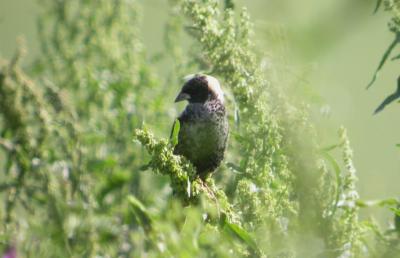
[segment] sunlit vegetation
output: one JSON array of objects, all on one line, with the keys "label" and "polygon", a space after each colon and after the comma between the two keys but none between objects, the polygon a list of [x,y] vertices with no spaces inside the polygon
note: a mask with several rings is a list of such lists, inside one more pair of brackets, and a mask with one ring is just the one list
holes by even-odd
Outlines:
[{"label": "sunlit vegetation", "polygon": [[[38,24],[41,53],[32,64],[24,64],[25,47],[29,42],[20,42],[14,58],[0,62],[0,252],[14,246],[21,257],[396,257],[400,255],[400,213],[398,200],[363,201],[357,190],[357,171],[353,161],[351,142],[344,127],[338,127],[336,141],[330,146],[321,145],[318,131],[304,102],[287,95],[287,91],[272,78],[279,70],[255,48],[252,21],[247,10],[237,8],[235,1],[197,0],[169,0],[169,15],[164,31],[163,52],[148,57],[140,37],[141,7],[139,1],[43,0],[41,4],[42,11]],[[229,147],[223,165],[205,182],[197,177],[193,165],[183,157],[172,154],[179,126],[172,129],[172,138],[167,138],[176,116],[172,102],[185,74],[203,72],[217,77],[222,83],[226,94],[230,125]],[[371,218],[359,219],[359,210],[370,205],[393,210],[393,228],[382,228]],[[399,1],[383,1],[382,5],[394,13],[391,28],[399,41]],[[374,79],[388,57],[384,57]]]}]

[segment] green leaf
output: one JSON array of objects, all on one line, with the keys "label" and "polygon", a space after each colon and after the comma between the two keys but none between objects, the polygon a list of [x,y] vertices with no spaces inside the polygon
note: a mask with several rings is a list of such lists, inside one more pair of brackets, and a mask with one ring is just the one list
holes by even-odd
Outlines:
[{"label": "green leaf", "polygon": [[235,4],[234,4],[233,0],[227,0],[223,1],[225,2],[225,9],[233,9],[235,8]]},{"label": "green leaf", "polygon": [[99,202],[102,203],[106,195],[113,191],[120,189],[131,179],[131,175],[133,175],[128,171],[118,171],[108,176],[106,181],[99,192],[98,199]]},{"label": "green leaf", "polygon": [[360,200],[356,200],[356,205],[361,208],[369,207],[370,205],[370,203],[366,201]]},{"label": "green leaf", "polygon": [[400,234],[400,205],[398,205],[396,210],[394,211],[395,215],[395,227],[396,231]]},{"label": "green leaf", "polygon": [[239,129],[240,123],[240,112],[238,108],[236,106],[234,114],[234,120],[235,124]]},{"label": "green leaf", "polygon": [[[341,187],[342,183],[341,175],[341,171],[339,166],[336,160],[326,151],[321,151],[321,154],[331,165],[332,166],[335,173],[336,180],[336,184],[338,189]],[[336,212],[340,197],[340,191],[338,190],[336,191],[335,202],[331,215],[332,218]]]},{"label": "green leaf", "polygon": [[322,151],[321,154],[331,165],[333,168],[337,177],[340,177],[340,167],[336,161],[330,154],[325,151]]},{"label": "green leaf", "polygon": [[250,247],[254,252],[259,253],[260,253],[260,251],[258,247],[256,242],[248,232],[236,224],[230,223],[225,219],[224,224],[224,231],[231,236],[237,238]]},{"label": "green leaf", "polygon": [[130,208],[131,213],[135,216],[136,220],[145,230],[146,231],[150,231],[152,227],[152,219],[148,213],[145,207],[137,198],[132,195],[128,195],[128,201]]},{"label": "green leaf", "polygon": [[100,160],[90,160],[89,162],[89,166],[91,170],[96,171],[102,172],[105,170],[110,169],[110,170],[114,168],[117,164],[117,161],[115,157],[109,156],[105,158]]},{"label": "green leaf", "polygon": [[178,143],[178,137],[180,129],[180,122],[177,118],[174,123],[173,128],[171,135],[170,141],[172,146],[175,147]]},{"label": "green leaf", "polygon": [[377,0],[377,2],[376,6],[374,10],[374,13],[376,13],[379,9],[383,1],[381,0]]},{"label": "green leaf", "polygon": [[140,171],[144,171],[147,170],[151,167],[152,163],[151,161],[147,163],[148,164],[142,165],[139,169]]},{"label": "green leaf", "polygon": [[399,201],[395,198],[390,198],[388,199],[380,200],[378,203],[379,206],[387,206],[398,205],[399,203]]},{"label": "green leaf", "polygon": [[392,51],[399,42],[400,40],[400,33],[397,33],[394,40],[393,41],[385,52],[381,59],[381,60],[374,74],[372,79],[368,85],[367,84],[367,89],[371,87],[376,80],[378,76],[380,71],[386,62]]},{"label": "green leaf", "polygon": [[400,54],[397,55],[392,58],[391,57],[391,61],[394,61],[400,59]]},{"label": "green leaf", "polygon": [[398,200],[394,198],[388,198],[390,199],[376,200],[369,200],[365,201],[361,200],[357,200],[356,203],[357,206],[362,208],[366,207],[381,206],[379,207],[390,206],[395,206],[399,204]]},{"label": "green leaf", "polygon": [[326,152],[333,150],[340,146],[339,144],[336,144],[332,145],[322,148],[321,151]]},{"label": "green leaf", "polygon": [[392,211],[393,211],[396,217],[400,216],[400,209],[392,208],[389,209]]},{"label": "green leaf", "polygon": [[396,147],[400,148],[400,143],[395,145],[397,146]]},{"label": "green leaf", "polygon": [[236,173],[241,174],[245,173],[245,170],[240,167],[240,166],[235,164],[231,162],[227,162],[226,165],[228,168],[232,170],[232,172]]}]

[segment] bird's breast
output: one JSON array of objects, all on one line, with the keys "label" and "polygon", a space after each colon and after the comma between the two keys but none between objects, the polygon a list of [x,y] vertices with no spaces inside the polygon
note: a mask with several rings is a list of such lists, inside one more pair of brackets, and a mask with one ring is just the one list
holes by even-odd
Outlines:
[{"label": "bird's breast", "polygon": [[178,139],[178,144],[176,147],[176,153],[183,155],[191,161],[198,169],[206,171],[215,169],[223,158],[228,132],[228,124],[224,109],[215,110],[208,107],[200,106],[188,106],[179,119],[181,123],[181,126]]}]

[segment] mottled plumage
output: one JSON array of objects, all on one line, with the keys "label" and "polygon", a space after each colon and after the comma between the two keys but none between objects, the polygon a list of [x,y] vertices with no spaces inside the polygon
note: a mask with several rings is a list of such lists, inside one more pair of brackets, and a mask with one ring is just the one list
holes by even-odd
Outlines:
[{"label": "mottled plumage", "polygon": [[219,166],[224,157],[228,133],[228,123],[224,103],[223,94],[218,82],[214,77],[203,75],[194,75],[187,80],[175,101],[188,100],[189,104],[178,118],[180,122],[180,129],[178,137],[178,143],[175,147],[174,153],[184,156],[193,163],[197,170],[198,175],[202,178],[205,178]]}]

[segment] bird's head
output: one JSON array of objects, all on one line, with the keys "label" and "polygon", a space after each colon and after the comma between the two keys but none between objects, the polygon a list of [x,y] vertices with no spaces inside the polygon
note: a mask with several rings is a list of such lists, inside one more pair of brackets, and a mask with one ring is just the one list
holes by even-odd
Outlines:
[{"label": "bird's head", "polygon": [[175,102],[186,100],[190,103],[204,103],[210,100],[219,100],[222,104],[224,101],[224,96],[219,83],[217,79],[211,76],[207,75],[199,74],[191,75],[185,77],[185,82],[180,92],[175,100]]}]

